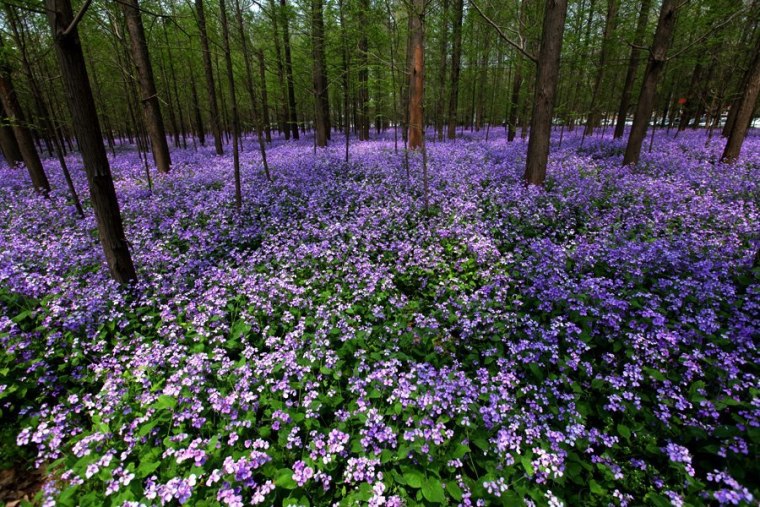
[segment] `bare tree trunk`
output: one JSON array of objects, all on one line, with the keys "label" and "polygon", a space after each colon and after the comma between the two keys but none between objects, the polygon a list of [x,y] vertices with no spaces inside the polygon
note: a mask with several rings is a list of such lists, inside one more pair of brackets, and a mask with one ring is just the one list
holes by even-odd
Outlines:
[{"label": "bare tree trunk", "polygon": [[646,31],[652,0],[642,0],[641,6],[635,32],[634,39],[629,62],[618,111],[615,129],[613,136],[614,139],[622,138],[624,133],[625,125],[629,107],[632,89],[639,64],[640,56],[640,49],[637,48],[643,44]]},{"label": "bare tree trunk", "polygon": [[607,69],[607,62],[611,48],[610,45],[613,31],[615,30],[618,6],[618,0],[608,0],[606,18],[601,49],[598,63],[599,67],[595,77],[592,94],[591,105],[585,130],[585,135],[592,135],[594,130],[599,124],[601,117],[599,102],[599,94],[604,83],[605,73]]},{"label": "bare tree trunk", "polygon": [[[197,91],[195,79],[195,72],[191,65],[189,69],[190,73],[191,95],[192,96],[194,120],[195,121],[196,135],[201,146],[205,146],[205,131]],[[189,60],[187,65],[190,65]]]},{"label": "bare tree trunk", "polygon": [[259,69],[261,85],[261,104],[264,128],[267,143],[268,142],[272,142],[268,98],[266,80],[266,67],[265,65],[263,49],[259,49],[257,52],[257,56],[259,63]]},{"label": "bare tree trunk", "polygon": [[343,69],[342,74],[343,98],[343,124],[345,139],[345,161],[347,165],[349,161],[350,126],[349,111],[349,91],[350,69],[350,62],[349,53],[347,45],[347,37],[346,24],[344,14],[343,0],[338,0],[339,12],[339,19],[341,28],[342,46],[342,65]]},{"label": "bare tree trunk", "polygon": [[13,132],[23,161],[30,175],[33,185],[36,190],[45,194],[50,191],[50,186],[36,148],[32,134],[26,122],[11,79],[10,66],[7,60],[7,51],[0,38],[0,97],[3,107],[12,126]]},{"label": "bare tree trunk", "polygon": [[276,57],[278,84],[281,96],[281,100],[282,106],[281,111],[278,111],[279,121],[279,129],[281,133],[284,133],[286,141],[290,139],[290,132],[289,121],[290,115],[288,101],[287,87],[284,70],[284,65],[280,43],[281,39],[279,33],[278,27],[279,23],[279,7],[275,4],[274,0],[269,0],[269,4],[271,15],[275,51]]},{"label": "bare tree trunk", "polygon": [[453,33],[452,63],[451,74],[451,87],[449,93],[449,104],[447,134],[448,139],[455,139],[456,133],[459,85],[461,66],[462,36],[463,4],[463,0],[454,0],[453,8],[454,10]]},{"label": "bare tree trunk", "polygon": [[4,157],[9,166],[14,166],[24,161],[23,160],[12,126],[12,121],[7,115],[2,105],[2,101],[0,101],[0,147]]},{"label": "bare tree trunk", "polygon": [[739,157],[741,150],[748,128],[751,123],[753,113],[760,89],[760,37],[758,37],[758,43],[743,86],[743,93],[741,99],[736,106],[735,118],[731,129],[729,133],[727,143],[721,158],[721,162],[732,163]]},{"label": "bare tree trunk", "polygon": [[168,37],[167,28],[167,21],[166,17],[163,21],[163,31],[164,39],[167,49],[167,55],[169,67],[169,74],[171,79],[174,102],[177,110],[177,116],[179,124],[179,133],[181,136],[183,150],[187,148],[186,133],[186,128],[178,89],[176,73],[175,72],[174,61]]},{"label": "bare tree trunk", "polygon": [[207,32],[205,15],[204,11],[203,0],[195,0],[198,22],[202,53],[202,58],[208,95],[212,132],[214,139],[216,154],[223,155],[223,147],[221,127],[214,80],[209,43]]},{"label": "bare tree trunk", "polygon": [[246,82],[251,103],[253,119],[255,126],[260,153],[262,157],[262,162],[267,180],[271,182],[271,177],[267,161],[265,144],[262,135],[262,127],[261,120],[256,103],[256,96],[254,88],[253,75],[250,55],[248,50],[247,37],[244,29],[242,12],[239,0],[235,0],[235,5],[238,24],[238,30],[242,45],[246,74]]},{"label": "bare tree trunk", "polygon": [[444,141],[444,135],[443,131],[445,110],[446,86],[448,42],[449,8],[449,0],[443,0],[442,13],[442,21],[443,25],[439,43],[440,43],[438,83],[438,93],[436,98],[435,115],[435,128],[438,141]]},{"label": "bare tree trunk", "polygon": [[369,140],[370,121],[369,120],[369,94],[368,79],[369,75],[368,58],[368,50],[369,50],[367,30],[363,28],[367,26],[366,12],[369,11],[370,5],[369,0],[362,0],[359,10],[360,36],[358,46],[359,55],[358,72],[358,79],[359,83],[358,90],[358,123],[357,127],[360,141],[364,141]]},{"label": "bare tree trunk", "polygon": [[424,15],[424,0],[414,0],[410,5],[410,44],[412,55],[411,64],[409,68],[410,76],[409,105],[409,131],[408,136],[410,149],[414,150],[422,147],[424,132],[423,98],[424,94],[424,27],[423,23]]},{"label": "bare tree trunk", "polygon": [[547,0],[545,10],[535,86],[535,94],[527,156],[524,178],[527,184],[540,185],[544,184],[548,160],[553,111],[559,71],[560,57],[564,27],[567,10],[567,0]]},{"label": "bare tree trunk", "polygon": [[293,139],[298,140],[299,138],[298,121],[293,74],[291,52],[291,48],[289,30],[289,15],[286,0],[280,0],[282,20],[283,24],[283,38],[285,61],[285,68],[287,81],[289,117],[289,126]]},{"label": "bare tree trunk", "polygon": [[650,52],[649,61],[644,76],[640,95],[623,161],[624,165],[638,163],[639,158],[648,123],[654,104],[658,80],[666,62],[666,56],[675,25],[677,10],[677,0],[663,0],[653,45]]},{"label": "bare tree trunk", "polygon": [[322,10],[323,10],[322,0],[311,0],[312,44],[313,70],[313,79],[315,107],[315,141],[318,147],[326,147],[330,134],[329,110],[324,43],[324,27]]},{"label": "bare tree trunk", "polygon": [[229,34],[226,10],[225,0],[219,0],[220,12],[227,77],[230,96],[232,116],[232,130],[233,158],[235,189],[235,202],[237,209],[242,206],[241,177],[240,173],[239,142],[240,130],[238,109],[235,91],[233,70],[229,39]]},{"label": "bare tree trunk", "polygon": [[133,61],[137,70],[141,93],[141,100],[146,125],[151,141],[153,158],[159,172],[168,173],[170,169],[171,161],[152,68],[139,7],[138,0],[121,0],[120,4],[125,17],[126,23],[130,38]]},{"label": "bare tree trunk", "polygon": [[54,38],[55,48],[68,98],[69,106],[88,180],[92,204],[98,227],[99,238],[112,276],[118,283],[128,283],[136,279],[136,274],[122,226],[121,216],[97,115],[76,25],[72,25],[73,17],[70,0],[46,0],[45,4],[48,12],[48,18]]}]

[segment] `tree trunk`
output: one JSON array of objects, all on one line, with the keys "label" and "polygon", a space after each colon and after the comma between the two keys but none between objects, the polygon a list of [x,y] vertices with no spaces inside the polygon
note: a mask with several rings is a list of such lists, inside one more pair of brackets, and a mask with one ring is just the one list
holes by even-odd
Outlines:
[{"label": "tree trunk", "polygon": [[138,0],[122,0],[120,4],[124,14],[131,44],[132,58],[136,68],[142,97],[141,102],[147,130],[151,141],[153,158],[157,168],[162,173],[169,173],[171,161],[153,73],[138,2]]},{"label": "tree trunk", "polygon": [[538,60],[533,109],[525,172],[524,177],[526,183],[536,185],[544,185],[549,152],[554,103],[559,71],[560,57],[565,20],[567,12],[567,0],[547,0],[544,17],[542,33],[542,40]]},{"label": "tree trunk", "polygon": [[274,0],[269,0],[269,7],[271,12],[271,16],[274,44],[276,59],[278,84],[282,106],[278,111],[279,121],[279,129],[281,133],[284,133],[286,141],[290,139],[290,129],[288,124],[290,116],[288,102],[287,87],[284,70],[284,65],[280,43],[281,39],[279,33],[278,27],[279,23],[279,7],[275,4]]},{"label": "tree trunk", "polygon": [[211,126],[214,139],[215,149],[217,155],[223,155],[223,147],[221,127],[214,80],[213,73],[204,9],[203,0],[195,0],[202,53],[202,57],[208,96],[211,119]]},{"label": "tree trunk", "polygon": [[50,191],[50,186],[36,148],[32,134],[26,122],[12,82],[10,65],[7,59],[7,51],[0,38],[0,99],[11,125],[23,161],[30,175],[34,188],[45,194]]},{"label": "tree trunk", "polygon": [[637,70],[639,65],[640,55],[638,47],[642,45],[644,40],[652,0],[643,0],[641,6],[638,19],[632,48],[618,111],[616,124],[613,138],[618,139],[623,137],[630,102],[631,94]]},{"label": "tree trunk", "polygon": [[602,42],[599,59],[599,67],[594,81],[590,111],[587,120],[585,131],[585,135],[592,135],[594,129],[599,125],[601,113],[599,104],[600,100],[599,95],[604,83],[605,73],[607,69],[607,62],[611,49],[610,45],[613,31],[614,31],[616,22],[618,5],[618,0],[608,0],[606,18]]},{"label": "tree trunk", "polygon": [[733,124],[728,136],[727,143],[721,158],[721,162],[732,163],[739,157],[744,140],[751,121],[760,88],[760,37],[758,37],[758,43],[743,85],[743,93],[741,99],[736,106],[736,111]]},{"label": "tree trunk", "polygon": [[463,4],[464,0],[454,0],[453,40],[451,78],[451,87],[449,93],[449,102],[447,134],[448,139],[455,139],[456,131],[459,85],[461,66],[462,38]]},{"label": "tree trunk", "polygon": [[234,78],[232,62],[229,39],[229,34],[226,10],[225,0],[219,0],[221,23],[222,27],[223,43],[226,67],[226,71],[231,104],[232,122],[233,162],[234,170],[235,192],[235,203],[237,208],[242,207],[241,174],[240,176],[239,142],[240,131],[239,116],[234,83]]},{"label": "tree trunk", "polygon": [[46,0],[49,21],[54,38],[55,49],[60,67],[75,131],[78,139],[88,181],[93,210],[97,221],[99,238],[112,276],[118,283],[127,283],[136,279],[136,274],[129,250],[128,243],[125,237],[118,203],[90,85],[76,25],[72,25],[73,16],[70,0]]},{"label": "tree trunk", "polygon": [[677,11],[677,0],[663,0],[653,44],[650,52],[649,61],[644,76],[638,103],[627,145],[623,161],[624,165],[639,163],[638,162],[649,119],[653,109],[658,81],[666,62],[666,55],[671,39],[675,24]]},{"label": "tree trunk", "polygon": [[361,0],[359,12],[360,36],[358,46],[359,57],[358,72],[359,87],[358,88],[358,123],[357,127],[360,141],[364,141],[369,140],[370,121],[369,120],[369,93],[368,80],[369,76],[368,57],[368,51],[369,49],[367,31],[364,27],[368,26],[366,15],[370,8],[370,4],[369,0]]},{"label": "tree trunk", "polygon": [[4,157],[9,166],[14,166],[24,161],[23,160],[12,126],[12,122],[6,113],[2,105],[2,101],[0,101],[0,147]]},{"label": "tree trunk", "polygon": [[329,110],[324,41],[323,9],[322,0],[311,0],[312,44],[313,70],[313,79],[315,107],[315,139],[318,147],[326,147],[330,132]]},{"label": "tree trunk", "polygon": [[446,87],[448,39],[449,0],[443,0],[442,13],[442,32],[440,36],[439,70],[438,79],[438,93],[436,98],[435,115],[435,127],[438,141],[443,141],[444,137],[443,130],[445,109]]},{"label": "tree trunk", "polygon": [[424,115],[423,111],[424,81],[424,28],[423,24],[424,14],[424,0],[414,0],[410,5],[410,40],[412,56],[409,72],[410,85],[409,96],[409,132],[408,136],[410,149],[414,150],[422,147],[424,132]]},{"label": "tree trunk", "polygon": [[268,98],[266,80],[266,70],[263,49],[259,48],[257,52],[257,56],[259,63],[259,69],[261,85],[261,104],[264,129],[267,143],[272,141],[271,132]]},{"label": "tree trunk", "polygon": [[289,15],[286,0],[280,0],[282,20],[283,24],[283,38],[285,61],[285,69],[287,81],[289,120],[289,126],[293,139],[298,140],[299,138],[298,121],[296,105],[295,92],[293,74],[291,52],[291,48],[289,32]]},{"label": "tree trunk", "polygon": [[193,111],[196,131],[196,135],[201,146],[205,146],[205,131],[198,97],[195,79],[195,72],[191,65],[189,68],[190,75],[191,93],[193,105]]}]

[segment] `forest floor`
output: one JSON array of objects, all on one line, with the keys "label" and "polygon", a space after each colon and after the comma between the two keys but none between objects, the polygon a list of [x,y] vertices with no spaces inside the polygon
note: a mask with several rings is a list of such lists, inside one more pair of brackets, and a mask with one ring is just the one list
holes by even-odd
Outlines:
[{"label": "forest floor", "polygon": [[752,131],[737,165],[717,164],[724,141],[701,132],[659,132],[638,168],[620,167],[624,142],[595,136],[583,140],[578,131],[554,138],[545,190],[522,185],[526,142],[507,143],[502,131],[470,134],[455,142],[429,142],[430,210],[422,209],[421,158],[412,154],[406,170],[401,142],[396,153],[392,137],[351,145],[350,164],[344,164],[341,137],[315,155],[310,138],[297,142],[274,141],[268,152],[274,183],[265,180],[254,139],[245,139],[242,157],[243,207],[235,209],[231,154],[216,158],[210,148],[174,149],[172,173],[153,176],[150,189],[138,154],[123,147],[110,160],[139,283],[127,291],[110,280],[97,239],[81,164],[74,155],[68,159],[88,216],[77,220],[55,160],[45,164],[54,189],[50,200],[35,195],[24,171],[0,169],[0,464],[27,462],[50,471],[38,499],[48,505],[214,505],[443,504],[614,505],[752,504],[760,494],[760,353],[760,271],[751,267],[760,229],[760,136]]}]

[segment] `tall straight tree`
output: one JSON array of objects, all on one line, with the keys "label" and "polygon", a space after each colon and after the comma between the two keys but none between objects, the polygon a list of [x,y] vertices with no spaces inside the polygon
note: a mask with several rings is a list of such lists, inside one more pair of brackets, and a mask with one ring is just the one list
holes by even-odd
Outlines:
[{"label": "tall straight tree", "polygon": [[638,18],[632,47],[623,88],[613,137],[618,139],[623,137],[627,115],[630,103],[631,93],[639,65],[640,57],[640,47],[643,43],[646,31],[652,0],[642,0]]},{"label": "tall straight tree", "polygon": [[136,279],[136,274],[124,233],[121,216],[93,97],[76,25],[72,11],[70,0],[46,0],[47,17],[53,34],[55,49],[60,67],[70,111],[84,164],[89,186],[91,200],[97,223],[99,238],[112,276],[118,283],[127,283]]},{"label": "tall straight tree", "polygon": [[324,45],[325,41],[324,37],[323,4],[322,0],[311,0],[312,47],[313,67],[312,77],[313,81],[315,105],[315,133],[317,146],[326,147],[330,132],[329,109],[325,52]]},{"label": "tall straight tree", "polygon": [[559,73],[560,56],[567,8],[567,0],[546,0],[542,33],[542,37],[537,66],[537,72],[535,84],[535,91],[525,172],[524,177],[526,183],[534,185],[544,185],[549,152],[554,103]]},{"label": "tall straight tree", "polygon": [[760,92],[760,37],[757,37],[757,44],[750,66],[745,76],[745,80],[743,84],[743,91],[741,99],[734,107],[737,107],[733,124],[728,136],[728,139],[721,160],[730,163],[735,161],[739,156],[752,116],[758,96]]},{"label": "tall straight tree", "polygon": [[289,114],[288,123],[293,139],[298,140],[299,135],[294,83],[291,47],[289,28],[289,14],[286,0],[280,0],[284,50],[285,62],[285,69],[287,81],[288,104]]},{"label": "tall straight tree", "polygon": [[150,137],[154,161],[159,172],[169,173],[171,162],[169,150],[154,79],[153,71],[146,41],[138,0],[120,0],[120,4],[124,14],[131,44],[132,57],[137,70],[139,86],[142,95],[141,100],[146,128]]},{"label": "tall straight tree", "polygon": [[220,14],[222,30],[223,46],[225,57],[226,71],[231,104],[232,118],[233,165],[234,169],[235,193],[235,202],[237,207],[240,208],[242,204],[242,198],[240,168],[239,149],[240,126],[238,109],[235,90],[233,69],[229,38],[229,33],[225,0],[219,0]]},{"label": "tall straight tree", "polygon": [[435,106],[435,128],[437,137],[439,141],[443,141],[444,109],[447,68],[448,36],[449,0],[443,0],[442,10],[441,33],[439,39],[440,49],[439,56],[438,91]]},{"label": "tall straight tree", "polygon": [[409,123],[408,144],[410,149],[414,150],[423,146],[424,126],[424,114],[423,110],[424,88],[424,10],[425,0],[413,0],[409,5],[409,36],[411,55],[411,62],[409,70]]},{"label": "tall straight tree", "polygon": [[612,49],[611,44],[612,34],[615,28],[618,6],[618,0],[607,0],[607,8],[606,19],[603,33],[602,44],[599,57],[598,67],[593,86],[590,111],[587,120],[585,131],[585,135],[591,135],[600,122],[601,116],[599,95],[601,91],[607,69],[609,55]]},{"label": "tall straight tree", "polygon": [[9,166],[14,166],[23,162],[23,159],[15,136],[11,126],[12,122],[5,112],[4,108],[2,104],[2,100],[0,100],[0,148],[5,159]]},{"label": "tall straight tree", "polygon": [[359,40],[358,48],[359,52],[358,73],[359,84],[358,95],[358,126],[359,141],[369,140],[370,121],[369,120],[369,88],[368,84],[369,72],[368,55],[369,45],[366,27],[367,27],[367,13],[370,9],[370,4],[369,0],[361,0],[359,11],[359,22],[362,27]]},{"label": "tall straight tree", "polygon": [[32,184],[36,190],[45,193],[50,192],[50,186],[34,142],[33,136],[25,120],[24,115],[11,79],[11,70],[7,51],[0,38],[0,99],[9,121],[23,161],[32,180]]},{"label": "tall straight tree", "polygon": [[449,103],[447,133],[448,139],[455,139],[456,135],[457,111],[458,106],[459,80],[461,68],[462,38],[462,29],[464,0],[454,0],[453,5],[453,12],[454,16],[453,23],[453,40],[452,57],[451,77],[449,95]]},{"label": "tall straight tree", "polygon": [[649,61],[644,75],[640,94],[623,160],[624,165],[638,163],[643,142],[654,105],[657,86],[659,79],[667,60],[667,52],[675,26],[678,4],[678,0],[663,0],[653,43],[649,53]]},{"label": "tall straight tree", "polygon": [[214,139],[216,154],[221,156],[223,152],[221,122],[218,107],[209,44],[203,0],[195,0],[199,32],[202,52],[201,51],[208,96],[212,132]]}]

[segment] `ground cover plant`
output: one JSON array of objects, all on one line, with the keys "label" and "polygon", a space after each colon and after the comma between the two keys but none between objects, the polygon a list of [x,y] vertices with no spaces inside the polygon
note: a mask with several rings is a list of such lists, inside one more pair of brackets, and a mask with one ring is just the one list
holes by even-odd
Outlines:
[{"label": "ground cover plant", "polygon": [[[267,152],[274,182],[265,181],[254,139],[243,142],[243,207],[235,209],[230,156],[214,156],[213,148],[174,150],[172,173],[154,176],[150,191],[139,156],[126,145],[110,159],[139,283],[127,290],[109,279],[96,238],[94,217],[77,220],[54,161],[45,161],[54,192],[49,200],[32,191],[26,172],[0,168],[0,400],[2,423],[0,456],[5,464],[27,459],[48,477],[38,498],[45,505],[435,505],[669,505],[758,504],[760,401],[758,380],[759,274],[751,268],[760,229],[760,138],[749,136],[736,165],[719,164],[722,143],[705,144],[704,133],[657,134],[638,166],[621,167],[624,142],[576,133],[554,138],[545,190],[521,184],[527,143],[495,135],[428,144],[431,209],[423,211],[420,156],[412,154],[408,171],[391,138],[353,144],[347,165],[339,142],[314,152],[309,138],[296,143],[276,140]],[[83,196],[86,183],[77,156],[67,159]]]}]

